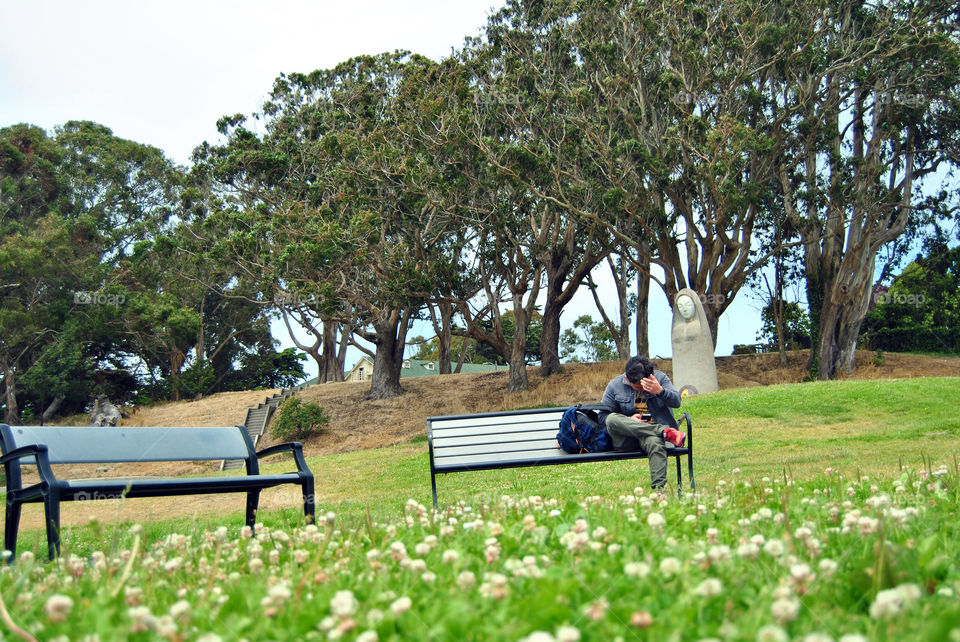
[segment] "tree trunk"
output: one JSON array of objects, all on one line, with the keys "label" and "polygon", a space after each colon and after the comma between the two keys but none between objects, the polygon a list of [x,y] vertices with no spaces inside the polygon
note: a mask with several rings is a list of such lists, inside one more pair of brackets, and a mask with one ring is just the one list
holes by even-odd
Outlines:
[{"label": "tree trunk", "polygon": [[376,335],[374,341],[376,348],[371,388],[367,396],[368,399],[384,399],[402,395],[404,391],[400,383],[405,343],[405,330],[402,326],[408,317],[398,310],[390,310],[385,319],[373,324]]},{"label": "tree trunk", "polygon": [[12,367],[5,361],[0,362],[0,369],[2,369],[6,391],[6,405],[4,422],[10,425],[19,425],[20,421],[19,410],[16,397],[16,393],[15,376]]},{"label": "tree trunk", "polygon": [[[636,334],[637,355],[649,356],[649,324],[648,315],[650,284],[650,276],[641,269],[637,276]],[[648,254],[642,254],[640,259],[649,271],[650,263]],[[621,359],[630,359],[629,345],[626,355],[621,351]]]},{"label": "tree trunk", "polygon": [[847,254],[839,273],[827,291],[820,312],[819,343],[816,347],[818,364],[818,377],[827,381],[839,374],[851,374],[856,366],[855,358],[860,329],[868,311],[875,263],[872,257],[865,261],[846,260],[859,251]]},{"label": "tree trunk", "polygon": [[513,339],[510,348],[508,391],[513,392],[519,392],[525,390],[529,384],[526,366],[526,336],[532,314],[522,305],[522,294],[515,294],[513,298],[513,304],[515,328]]},{"label": "tree trunk", "polygon": [[438,341],[439,375],[452,374],[452,353],[451,349],[452,335],[453,304],[448,302],[439,302],[435,305],[439,313],[439,320],[432,304],[428,306],[432,322]]},{"label": "tree trunk", "polygon": [[552,298],[548,296],[542,317],[541,348],[541,376],[545,377],[563,371],[559,356],[560,322],[560,315],[562,311],[563,305],[558,303],[556,299]]},{"label": "tree trunk", "polygon": [[64,401],[65,397],[61,395],[56,397],[47,407],[42,414],[40,423],[45,424],[50,421]]},{"label": "tree trunk", "polygon": [[339,325],[331,320],[325,320],[323,324],[322,350],[318,364],[320,368],[317,380],[323,383],[340,382],[344,381],[344,365],[339,357],[338,350],[337,334]]}]

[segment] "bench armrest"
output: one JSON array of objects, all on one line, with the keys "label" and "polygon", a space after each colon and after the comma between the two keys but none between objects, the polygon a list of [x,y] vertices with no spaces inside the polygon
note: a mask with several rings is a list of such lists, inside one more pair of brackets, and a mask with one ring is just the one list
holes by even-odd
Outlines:
[{"label": "bench armrest", "polygon": [[687,437],[686,446],[692,449],[692,420],[689,412],[684,412],[678,419],[678,426],[682,422],[686,422],[686,430],[685,430]]},{"label": "bench armrest", "polygon": [[17,448],[0,457],[0,464],[5,464],[14,460],[29,456],[35,456],[41,453],[47,454],[48,446],[41,444],[31,444]]},{"label": "bench armrest", "polygon": [[[0,465],[6,466],[16,460],[19,466],[19,460],[25,457],[34,457],[38,472],[42,482],[48,483],[57,482],[49,461],[47,444],[30,444],[15,449],[0,457]],[[19,472],[16,476],[16,483],[19,484]],[[13,479],[8,479],[8,483],[12,483]]]},{"label": "bench armrest", "polygon": [[256,453],[258,459],[279,453],[288,451],[292,453],[296,463],[299,472],[309,472],[302,450],[302,442],[287,442],[271,446]]}]

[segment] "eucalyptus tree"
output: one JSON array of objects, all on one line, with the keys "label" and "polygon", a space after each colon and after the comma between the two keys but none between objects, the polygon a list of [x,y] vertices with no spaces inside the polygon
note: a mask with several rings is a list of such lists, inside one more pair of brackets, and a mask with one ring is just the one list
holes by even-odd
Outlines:
[{"label": "eucalyptus tree", "polygon": [[580,209],[605,210],[605,176],[592,155],[592,142],[587,137],[588,127],[580,121],[577,104],[584,82],[578,68],[578,52],[563,36],[564,20],[553,21],[545,16],[553,3],[530,3],[523,7],[510,2],[507,7],[489,18],[484,40],[472,42],[461,52],[476,81],[475,110],[464,141],[480,152],[483,162],[490,164],[499,177],[498,183],[511,185],[520,214],[514,221],[503,221],[514,227],[510,234],[524,234],[530,259],[542,268],[543,319],[541,375],[548,375],[560,371],[560,315],[589,274],[610,251],[611,235],[593,220],[577,215]]},{"label": "eucalyptus tree", "polygon": [[401,52],[354,58],[331,69],[278,77],[269,100],[257,116],[264,130],[262,136],[247,128],[243,116],[224,119],[220,124],[229,141],[224,147],[203,149],[226,203],[211,221],[211,231],[226,233],[213,247],[218,256],[235,258],[246,277],[257,279],[266,302],[274,295],[309,307],[321,320],[351,326],[357,348],[368,350],[360,338],[375,345],[371,398],[382,398],[401,394],[400,375],[406,333],[436,281],[435,249],[448,230],[446,219],[425,192],[420,172],[429,159],[406,127],[417,108],[416,87],[423,70],[436,64],[424,58]]},{"label": "eucalyptus tree", "polygon": [[785,141],[785,152],[777,159],[779,185],[786,209],[803,241],[807,295],[816,336],[810,364],[823,379],[853,370],[858,335],[869,306],[879,251],[898,240],[929,202],[923,195],[924,180],[940,182],[945,169],[957,166],[960,66],[956,8],[937,2],[840,3],[806,2],[793,5],[790,20],[803,24],[810,35],[810,46],[792,52],[769,87],[782,113],[791,114],[772,128],[775,138]]}]

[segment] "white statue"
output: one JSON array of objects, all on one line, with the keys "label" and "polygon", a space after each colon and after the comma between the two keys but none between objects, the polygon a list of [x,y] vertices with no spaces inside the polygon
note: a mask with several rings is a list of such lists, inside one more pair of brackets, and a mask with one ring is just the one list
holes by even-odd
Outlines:
[{"label": "white statue", "polygon": [[678,292],[674,299],[674,312],[672,325],[673,381],[680,390],[685,386],[691,387],[698,393],[712,392],[719,390],[716,368],[713,343],[707,319],[699,296],[692,289],[684,288]]}]

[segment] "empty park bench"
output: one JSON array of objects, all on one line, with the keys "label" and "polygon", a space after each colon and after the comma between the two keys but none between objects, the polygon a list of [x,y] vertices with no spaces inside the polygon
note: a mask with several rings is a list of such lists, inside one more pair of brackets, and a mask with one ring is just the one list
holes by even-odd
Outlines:
[{"label": "empty park bench", "polygon": [[[437,506],[436,475],[443,473],[564,464],[647,458],[641,451],[610,451],[594,453],[569,454],[559,448],[556,437],[560,419],[566,407],[506,412],[430,417],[427,421],[433,503]],[[681,491],[681,457],[686,456],[691,489],[695,489],[693,474],[692,443],[692,423],[689,413],[683,413],[679,422],[685,422],[687,437],[684,447],[678,448],[666,442],[667,456],[675,458],[678,495]]]},{"label": "empty park bench", "polygon": [[[222,493],[247,493],[246,525],[254,527],[261,490],[285,484],[296,484],[302,488],[304,512],[308,521],[314,519],[314,477],[307,465],[299,442],[279,444],[257,452],[244,426],[220,427],[116,427],[14,426],[0,424],[0,443],[7,487],[6,497],[5,546],[14,560],[22,504],[43,502],[49,555],[51,560],[60,553],[60,503],[64,501]],[[247,474],[211,477],[63,479],[54,472],[53,465],[220,460],[244,459]],[[283,452],[291,452],[297,471],[278,474],[260,474],[259,463],[260,458]],[[36,466],[39,482],[24,486],[21,467],[25,465]]]}]

